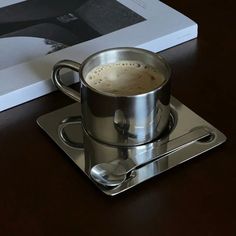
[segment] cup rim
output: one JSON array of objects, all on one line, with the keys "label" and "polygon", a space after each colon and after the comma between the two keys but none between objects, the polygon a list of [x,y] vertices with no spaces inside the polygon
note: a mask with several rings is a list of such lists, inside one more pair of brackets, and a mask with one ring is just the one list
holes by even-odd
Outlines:
[{"label": "cup rim", "polygon": [[[171,68],[168,62],[161,56],[157,53],[141,48],[135,47],[112,47],[114,48],[110,48],[99,51],[95,53],[94,53],[86,58],[81,65],[79,72],[80,80],[81,83],[96,93],[100,94],[104,96],[120,98],[135,97],[141,97],[157,92],[157,91],[162,89],[169,81],[172,73]],[[94,57],[102,53],[104,53],[112,51],[117,51],[117,50],[121,51],[125,51],[129,50],[130,51],[142,52],[158,58],[165,66],[167,68],[168,74],[167,78],[163,81],[161,85],[149,91],[143,93],[127,95],[117,94],[113,94],[108,92],[104,92],[96,89],[91,86],[86,82],[84,77],[83,76],[83,69],[88,62]]]}]

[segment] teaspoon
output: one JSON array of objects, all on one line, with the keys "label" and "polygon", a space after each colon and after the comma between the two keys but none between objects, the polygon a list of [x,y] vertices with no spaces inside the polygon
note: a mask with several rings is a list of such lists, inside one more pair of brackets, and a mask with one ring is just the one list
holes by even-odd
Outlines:
[{"label": "teaspoon", "polygon": [[[92,167],[90,174],[93,180],[102,185],[108,187],[115,187],[120,185],[127,179],[127,174],[136,169],[144,165],[154,161],[169,154],[173,153],[195,142],[212,135],[209,129],[205,127],[200,127],[193,130],[183,135],[158,146],[153,148],[151,158],[148,154],[145,161],[140,160],[137,158],[129,158],[125,160],[116,160],[111,162],[98,164]],[[143,154],[149,151],[145,151]],[[160,147],[164,146],[164,148]]]}]

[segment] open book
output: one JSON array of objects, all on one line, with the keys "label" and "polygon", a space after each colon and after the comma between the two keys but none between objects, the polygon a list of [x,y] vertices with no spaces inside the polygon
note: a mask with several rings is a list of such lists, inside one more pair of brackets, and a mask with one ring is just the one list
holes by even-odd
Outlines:
[{"label": "open book", "polygon": [[[10,108],[49,93],[55,89],[50,78],[53,65],[58,61],[64,59],[70,59],[81,62],[89,55],[105,48],[129,46],[134,47],[141,47],[156,52],[166,49],[197,37],[197,24],[187,17],[172,8],[157,0],[79,0],[73,0],[61,1],[53,0],[49,1],[45,0],[3,0],[0,5],[0,111]],[[73,76],[69,74],[64,76],[68,84],[74,83],[78,81],[78,76]]]}]

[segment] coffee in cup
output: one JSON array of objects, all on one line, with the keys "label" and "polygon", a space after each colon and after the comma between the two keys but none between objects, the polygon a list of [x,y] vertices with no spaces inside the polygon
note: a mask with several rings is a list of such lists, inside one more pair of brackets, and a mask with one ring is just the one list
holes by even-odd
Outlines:
[{"label": "coffee in cup", "polygon": [[[81,64],[75,61],[69,60],[63,60],[55,64],[52,75],[52,79],[57,88],[76,101],[81,103],[81,117],[69,119],[65,121],[59,130],[59,136],[63,137],[67,144],[71,146],[75,146],[63,134],[64,127],[73,123],[82,122],[82,127],[91,138],[105,144],[120,146],[132,146],[144,144],[158,138],[168,126],[170,114],[170,68],[167,62],[157,54],[147,50],[136,48],[125,47],[121,48],[114,48],[101,51],[90,56]],[[76,90],[69,87],[63,82],[59,72],[65,67],[79,73],[80,83],[80,88]]]},{"label": "coffee in cup", "polygon": [[121,96],[125,96],[136,95],[145,93],[149,92],[158,87],[166,80],[162,73],[153,67],[145,64],[139,61],[125,60],[112,63],[98,66],[94,68],[86,75],[85,80],[88,84],[90,86],[99,91],[107,93]]}]

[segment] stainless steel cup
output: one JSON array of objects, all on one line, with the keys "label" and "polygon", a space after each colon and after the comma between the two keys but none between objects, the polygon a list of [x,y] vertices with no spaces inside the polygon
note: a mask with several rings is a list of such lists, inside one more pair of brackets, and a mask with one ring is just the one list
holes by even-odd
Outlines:
[{"label": "stainless steel cup", "polygon": [[[112,145],[129,146],[144,144],[160,136],[168,124],[170,113],[170,68],[166,61],[158,55],[152,52],[143,49],[133,48],[114,48],[98,52],[90,56],[81,64],[77,62],[69,60],[64,60],[57,63],[53,68],[52,79],[57,88],[76,101],[81,103],[82,124],[89,135],[101,142]],[[135,60],[151,66],[157,69],[164,75],[165,81],[159,87],[155,87],[152,91],[141,94],[127,96],[123,96],[101,92],[88,85],[85,80],[86,76],[93,68],[98,66],[116,62],[123,60]],[[80,81],[80,89],[77,91],[65,85],[61,79],[60,72],[62,68],[68,68],[79,73]]]}]

